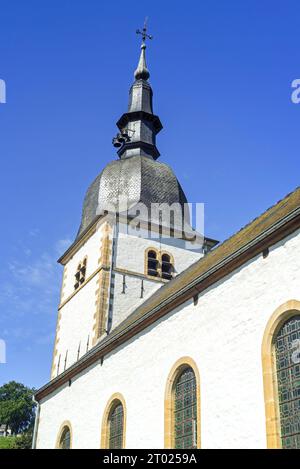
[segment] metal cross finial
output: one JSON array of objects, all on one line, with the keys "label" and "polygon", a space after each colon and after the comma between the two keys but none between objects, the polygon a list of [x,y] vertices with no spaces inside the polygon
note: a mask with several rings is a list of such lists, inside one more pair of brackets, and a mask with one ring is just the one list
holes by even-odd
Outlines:
[{"label": "metal cross finial", "polygon": [[142,40],[144,44],[146,40],[147,39],[153,39],[153,36],[148,34],[147,33],[147,25],[148,17],[146,17],[144,23],[144,25],[142,31],[138,29],[136,30],[136,34],[140,34],[142,36]]}]

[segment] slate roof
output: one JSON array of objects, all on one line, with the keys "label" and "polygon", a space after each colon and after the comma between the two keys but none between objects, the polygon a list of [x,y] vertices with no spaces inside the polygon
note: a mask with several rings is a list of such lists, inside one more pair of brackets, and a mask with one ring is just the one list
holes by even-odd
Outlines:
[{"label": "slate roof", "polygon": [[130,206],[142,203],[150,209],[151,203],[166,204],[171,205],[174,203],[178,203],[183,207],[187,200],[185,195],[171,167],[164,163],[158,162],[149,157],[141,156],[134,156],[129,158],[117,160],[110,162],[98,176],[89,188],[85,197],[83,208],[81,224],[76,239],[78,239],[88,226],[90,226],[99,214],[99,211],[104,210],[113,211],[112,206],[118,207],[118,202],[121,198],[125,198]]},{"label": "slate roof", "polygon": [[[196,294],[202,286],[202,292],[209,285],[208,280],[212,285],[219,277],[215,276],[216,272],[221,272],[223,277],[230,271],[230,263],[240,259],[240,265],[257,255],[263,247],[272,245],[289,234],[300,228],[300,188],[297,189],[280,201],[228,239],[158,290],[114,329],[108,336],[103,339],[77,362],[56,378],[37,391],[35,398],[39,399],[45,396],[100,358],[123,343],[138,332],[157,320],[165,314]],[[235,269],[238,264],[233,262],[231,271]]]}]

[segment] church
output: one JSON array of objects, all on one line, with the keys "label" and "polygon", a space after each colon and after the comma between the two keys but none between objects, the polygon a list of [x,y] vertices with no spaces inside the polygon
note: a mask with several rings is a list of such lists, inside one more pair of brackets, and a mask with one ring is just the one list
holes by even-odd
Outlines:
[{"label": "church", "polygon": [[129,94],[128,109],[117,122],[118,134],[112,141],[119,157],[104,168],[87,190],[83,205],[81,224],[76,239],[58,261],[64,266],[50,381],[36,391],[37,410],[32,448],[88,449],[155,448],[181,449],[214,448],[300,448],[300,189],[295,190],[221,244],[193,228],[185,194],[173,170],[158,159],[160,155],[155,138],[162,128],[161,120],[153,111],[153,95],[145,56],[147,32],[143,28],[140,58]]}]

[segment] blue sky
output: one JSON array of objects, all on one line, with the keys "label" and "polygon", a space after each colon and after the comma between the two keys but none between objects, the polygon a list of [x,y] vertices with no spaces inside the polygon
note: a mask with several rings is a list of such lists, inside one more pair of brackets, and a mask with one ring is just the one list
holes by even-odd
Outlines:
[{"label": "blue sky", "polygon": [[3,181],[0,186],[1,207],[0,336],[7,343],[7,364],[0,364],[0,384],[12,379],[37,387],[49,380],[60,284],[62,271],[56,260],[74,238],[79,225],[83,197],[88,185],[106,164],[117,156],[110,142],[116,131],[115,123],[126,109],[129,89],[138,58],[139,43],[134,30],[142,26],[144,17],[149,15],[149,31],[155,36],[146,51],[154,94],[154,107],[165,128],[157,138],[162,160],[174,168],[190,202],[205,202],[206,235],[222,241],[299,185],[299,136],[300,106],[291,102],[291,82],[300,76],[299,44],[300,4],[296,1],[243,0],[213,1],[141,1],[51,0],[0,0],[0,76],[7,84],[7,103],[0,106],[0,152]]}]

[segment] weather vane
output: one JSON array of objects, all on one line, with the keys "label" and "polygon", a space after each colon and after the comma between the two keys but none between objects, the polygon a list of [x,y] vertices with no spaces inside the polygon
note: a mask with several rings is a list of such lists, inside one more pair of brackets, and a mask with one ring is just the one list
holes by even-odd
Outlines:
[{"label": "weather vane", "polygon": [[136,30],[136,34],[140,34],[142,36],[142,40],[144,44],[146,40],[147,39],[153,39],[153,36],[148,34],[147,33],[147,27],[148,17],[146,17],[144,23],[144,25],[142,31],[139,29]]}]

